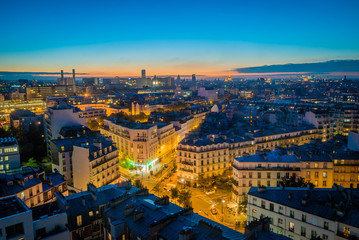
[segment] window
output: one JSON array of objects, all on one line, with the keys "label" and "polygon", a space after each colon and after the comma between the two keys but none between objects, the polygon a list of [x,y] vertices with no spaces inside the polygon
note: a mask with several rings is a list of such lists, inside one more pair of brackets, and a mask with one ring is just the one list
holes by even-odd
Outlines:
[{"label": "window", "polygon": [[317,236],[317,232],[314,230],[312,230],[311,233],[311,237],[314,238]]},{"label": "window", "polygon": [[279,206],[279,211],[277,211],[281,214],[283,214],[283,206]]},{"label": "window", "polygon": [[46,229],[44,226],[43,228],[37,229],[36,232],[36,238],[39,239],[43,238],[46,234]]},{"label": "window", "polygon": [[350,228],[348,227],[344,227],[343,230],[343,234],[346,236],[350,236]]},{"label": "window", "polygon": [[265,201],[262,200],[261,203],[261,207],[264,208],[265,208]]},{"label": "window", "polygon": [[306,178],[310,178],[310,171],[307,171],[306,174]]},{"label": "window", "polygon": [[324,180],[323,182],[323,186],[327,186],[327,181]]},{"label": "window", "polygon": [[292,222],[290,222],[289,227],[289,231],[294,232],[294,223]]},{"label": "window", "polygon": [[80,226],[82,225],[82,216],[80,215],[78,216],[77,217],[77,225]]},{"label": "window", "polygon": [[274,211],[274,204],[272,203],[270,203],[270,211]]},{"label": "window", "polygon": [[90,211],[89,214],[89,216],[93,216],[93,211]]},{"label": "window", "polygon": [[328,230],[329,226],[329,222],[324,221],[324,229]]},{"label": "window", "polygon": [[277,175],[277,179],[280,179],[280,173],[278,171]]},{"label": "window", "polygon": [[328,236],[329,235],[323,234],[322,237],[323,240],[328,240],[329,239]]},{"label": "window", "polygon": [[323,173],[323,178],[327,178],[327,172],[325,170]]},{"label": "window", "polygon": [[6,237],[7,239],[11,238],[24,234],[24,230],[23,223],[20,223],[6,227]]},{"label": "window", "polygon": [[267,186],[270,187],[270,181],[267,181]]},{"label": "window", "polygon": [[271,173],[267,173],[267,178],[271,178]]},{"label": "window", "polygon": [[323,166],[323,168],[327,168],[327,163],[324,163]]},{"label": "window", "polygon": [[279,218],[278,219],[278,224],[283,224],[283,219]]},{"label": "window", "polygon": [[306,228],[302,226],[301,229],[301,236],[306,236]]},{"label": "window", "polygon": [[259,171],[258,176],[258,178],[261,178],[261,173]]},{"label": "window", "polygon": [[252,172],[249,172],[249,178],[252,178]]},{"label": "window", "polygon": [[302,214],[302,222],[306,222],[306,215],[304,214]]},{"label": "window", "polygon": [[319,167],[318,163],[315,163],[315,168],[318,168]]},{"label": "window", "polygon": [[294,218],[294,211],[292,210],[290,210],[290,217],[293,218]]},{"label": "window", "polygon": [[318,178],[319,176],[319,172],[316,171],[315,174],[315,178]]}]

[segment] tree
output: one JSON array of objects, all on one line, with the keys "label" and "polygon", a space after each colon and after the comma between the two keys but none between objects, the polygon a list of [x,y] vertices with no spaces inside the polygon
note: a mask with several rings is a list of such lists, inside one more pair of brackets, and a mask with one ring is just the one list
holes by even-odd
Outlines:
[{"label": "tree", "polygon": [[138,179],[136,179],[134,183],[134,186],[140,189],[144,189],[145,188],[141,181]]},{"label": "tree", "polygon": [[95,120],[91,120],[88,124],[89,129],[93,130],[94,131],[98,131],[100,126],[98,122]]},{"label": "tree", "polygon": [[171,191],[171,198],[175,200],[176,199],[179,197],[179,191],[177,187],[176,188],[172,188]]},{"label": "tree", "polygon": [[305,181],[304,178],[301,177],[297,178],[294,176],[292,176],[288,178],[282,178],[281,184],[285,186],[286,187],[305,187],[309,184],[312,184],[310,183]]},{"label": "tree", "polygon": [[31,157],[28,161],[29,162],[25,162],[24,165],[25,166],[34,167],[38,168],[39,166],[39,164],[37,163],[35,158]]},{"label": "tree", "polygon": [[188,189],[183,189],[179,191],[178,201],[180,205],[181,204],[184,207],[191,207],[191,191]]}]

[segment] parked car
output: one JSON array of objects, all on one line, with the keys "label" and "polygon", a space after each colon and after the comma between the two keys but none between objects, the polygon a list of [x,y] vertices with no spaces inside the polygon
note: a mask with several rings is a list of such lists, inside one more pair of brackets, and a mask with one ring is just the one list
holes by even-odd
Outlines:
[{"label": "parked car", "polygon": [[209,190],[205,193],[208,195],[216,193],[215,192],[214,188],[213,190]]}]

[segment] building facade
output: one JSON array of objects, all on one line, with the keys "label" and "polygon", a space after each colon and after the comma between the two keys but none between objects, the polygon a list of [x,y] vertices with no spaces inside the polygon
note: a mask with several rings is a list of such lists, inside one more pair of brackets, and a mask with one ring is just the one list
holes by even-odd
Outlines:
[{"label": "building facade", "polygon": [[247,218],[248,222],[265,217],[270,217],[270,230],[276,233],[279,233],[296,240],[312,239],[316,237],[327,240],[355,239],[359,238],[359,222],[356,220],[359,213],[358,203],[359,199],[359,189],[345,189],[341,187],[328,188],[324,189],[296,188],[280,188],[252,187],[248,193]]},{"label": "building facade", "polygon": [[20,160],[19,148],[17,140],[13,137],[8,137],[10,138],[0,138],[0,173],[4,173],[7,171],[14,169],[20,168],[21,165]]}]

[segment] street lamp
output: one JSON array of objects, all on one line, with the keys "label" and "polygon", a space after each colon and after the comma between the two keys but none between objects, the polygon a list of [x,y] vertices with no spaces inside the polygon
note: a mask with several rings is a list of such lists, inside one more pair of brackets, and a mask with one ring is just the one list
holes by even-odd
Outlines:
[{"label": "street lamp", "polygon": [[225,204],[225,200],[222,200],[222,223],[224,220],[224,209],[223,205]]}]

